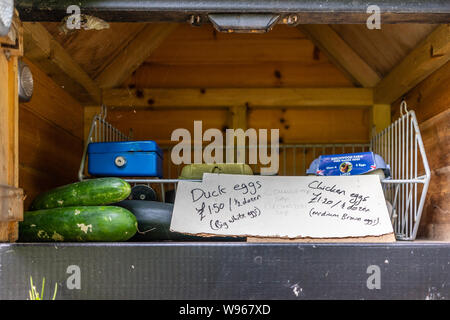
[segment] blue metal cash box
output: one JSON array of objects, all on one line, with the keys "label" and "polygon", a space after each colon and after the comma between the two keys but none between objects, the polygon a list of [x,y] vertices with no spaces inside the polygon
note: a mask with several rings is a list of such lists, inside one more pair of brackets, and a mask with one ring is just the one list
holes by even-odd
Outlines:
[{"label": "blue metal cash box", "polygon": [[88,147],[88,171],[90,175],[97,176],[137,177],[157,177],[162,178],[163,173],[162,166],[163,155],[161,150],[155,141],[126,141],[124,142],[104,142],[90,143]]}]

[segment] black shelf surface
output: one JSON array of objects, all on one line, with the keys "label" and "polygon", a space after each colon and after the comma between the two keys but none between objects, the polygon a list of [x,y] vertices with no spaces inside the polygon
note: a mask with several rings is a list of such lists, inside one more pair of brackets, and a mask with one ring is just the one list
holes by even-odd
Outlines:
[{"label": "black shelf surface", "polygon": [[[43,276],[46,282],[46,296],[51,294],[56,282],[58,286],[57,299],[144,299],[223,300],[347,299],[450,299],[450,243],[413,241],[384,244],[358,243],[329,244],[325,243],[232,243],[228,242],[212,243],[207,242],[161,243],[66,243],[0,244],[0,299],[27,299],[31,275],[39,293]],[[78,267],[80,289],[75,288],[69,289],[67,283],[75,284],[73,271]],[[372,286],[379,283],[379,289]]]}]

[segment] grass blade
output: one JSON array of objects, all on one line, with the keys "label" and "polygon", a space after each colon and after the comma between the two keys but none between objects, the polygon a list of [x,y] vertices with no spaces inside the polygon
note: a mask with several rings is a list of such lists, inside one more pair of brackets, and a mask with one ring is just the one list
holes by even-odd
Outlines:
[{"label": "grass blade", "polygon": [[43,300],[44,293],[45,283],[45,278],[44,276],[42,283],[41,296],[40,300]]},{"label": "grass blade", "polygon": [[58,286],[56,282],[55,285],[55,289],[54,294],[52,300],[55,300],[56,299],[56,295]]}]

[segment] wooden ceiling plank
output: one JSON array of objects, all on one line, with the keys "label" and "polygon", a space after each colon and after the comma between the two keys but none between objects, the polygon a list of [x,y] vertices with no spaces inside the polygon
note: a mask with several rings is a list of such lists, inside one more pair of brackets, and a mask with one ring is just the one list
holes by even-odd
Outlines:
[{"label": "wooden ceiling plank", "polygon": [[337,68],[330,63],[288,63],[268,62],[266,63],[244,64],[231,64],[189,65],[143,64],[122,86],[128,86],[141,88],[214,88],[245,87],[249,88],[276,87],[303,87],[307,88],[318,87],[353,87],[353,83]]},{"label": "wooden ceiling plank", "polygon": [[362,59],[329,25],[300,25],[299,29],[308,36],[313,43],[338,67],[345,73],[346,73],[355,84],[365,87],[374,87],[381,79],[377,72],[371,68],[367,62]]},{"label": "wooden ceiling plank", "polygon": [[113,88],[122,84],[160,45],[172,31],[176,29],[177,24],[163,23],[157,24],[150,24],[141,31],[128,46],[124,48],[120,54],[108,65],[96,79],[101,88]]},{"label": "wooden ceiling plank", "polygon": [[450,60],[450,25],[445,24],[438,27],[400,62],[374,89],[374,98],[377,103],[391,103],[405,94],[430,75]]},{"label": "wooden ceiling plank", "polygon": [[342,107],[346,108],[371,106],[373,102],[373,90],[368,88],[221,88],[217,89],[107,89],[103,90],[103,104],[113,107],[148,108],[217,108],[241,105],[247,105],[251,107],[273,108],[294,107]]},{"label": "wooden ceiling plank", "polygon": [[[42,24],[38,23],[24,23],[24,55],[31,61],[47,74],[67,91],[75,98],[79,99],[81,102],[90,101],[97,103],[101,102],[101,91],[96,83],[72,58],[61,45],[52,36]],[[82,97],[86,94],[86,98]]]},{"label": "wooden ceiling plank", "polygon": [[345,25],[330,25],[339,35],[342,39],[350,45],[354,51],[374,69],[377,73],[383,77],[387,75],[402,59],[435,29],[439,25],[431,24],[419,24],[406,23],[402,24],[383,24],[380,30],[368,29],[365,24],[357,25],[353,24]]}]

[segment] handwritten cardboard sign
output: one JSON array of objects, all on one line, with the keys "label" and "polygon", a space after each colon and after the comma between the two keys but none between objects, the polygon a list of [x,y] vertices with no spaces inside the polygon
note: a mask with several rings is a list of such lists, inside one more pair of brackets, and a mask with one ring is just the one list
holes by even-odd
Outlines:
[{"label": "handwritten cardboard sign", "polygon": [[252,176],[234,175],[204,174],[202,182],[181,181],[178,185],[170,229],[177,232],[200,235],[213,235],[288,238],[337,238],[379,236],[392,233],[393,229],[378,176],[314,177]]}]

